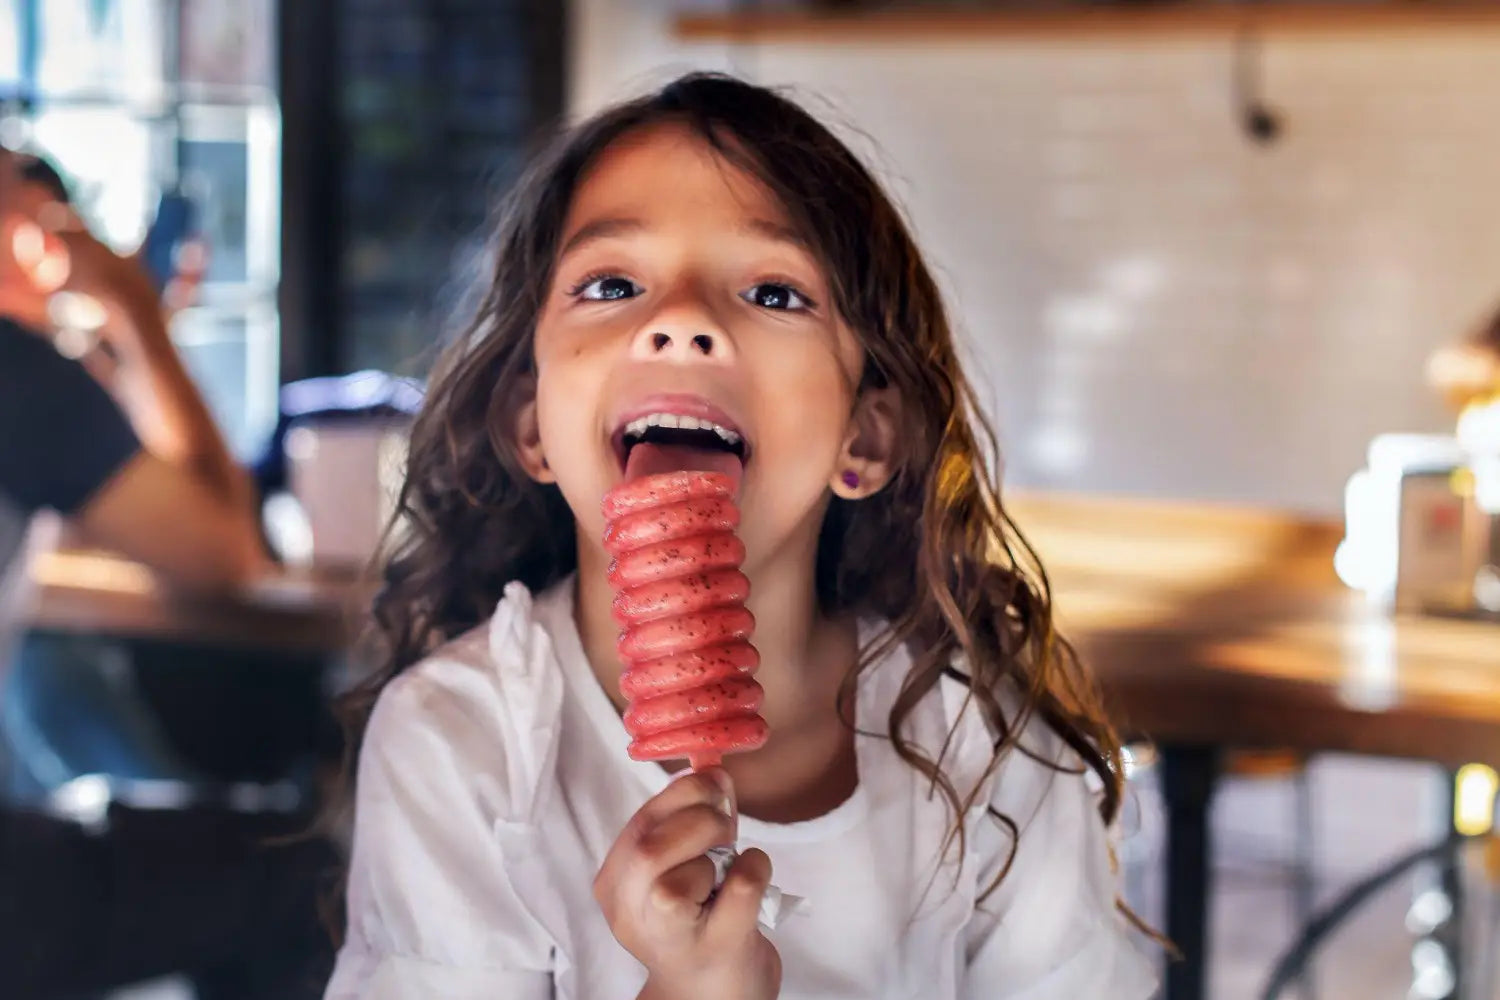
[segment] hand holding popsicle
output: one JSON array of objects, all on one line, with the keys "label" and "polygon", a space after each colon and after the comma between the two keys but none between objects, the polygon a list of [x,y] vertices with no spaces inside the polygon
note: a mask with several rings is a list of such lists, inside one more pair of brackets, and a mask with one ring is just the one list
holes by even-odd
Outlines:
[{"label": "hand holding popsicle", "polygon": [[739,856],[717,888],[715,866],[706,855],[709,849],[734,842],[736,826],[730,780],[721,769],[712,768],[680,777],[642,807],[628,823],[609,852],[594,883],[594,894],[616,938],[647,970],[648,982],[640,997],[655,1000],[684,1000],[711,997],[733,1000],[768,1000],[778,994],[781,974],[780,958],[757,924],[772,866],[764,853],[752,849]]}]

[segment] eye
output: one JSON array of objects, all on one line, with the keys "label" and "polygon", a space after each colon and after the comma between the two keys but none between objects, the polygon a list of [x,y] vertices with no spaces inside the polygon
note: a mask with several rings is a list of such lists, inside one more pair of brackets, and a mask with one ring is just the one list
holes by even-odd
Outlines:
[{"label": "eye", "polygon": [[586,278],[573,289],[571,294],[582,299],[593,301],[610,301],[628,299],[640,295],[643,289],[628,279],[615,275],[601,275]]},{"label": "eye", "polygon": [[804,311],[812,307],[813,303],[803,294],[788,284],[777,282],[761,282],[740,295],[745,301],[764,309],[784,311]]}]

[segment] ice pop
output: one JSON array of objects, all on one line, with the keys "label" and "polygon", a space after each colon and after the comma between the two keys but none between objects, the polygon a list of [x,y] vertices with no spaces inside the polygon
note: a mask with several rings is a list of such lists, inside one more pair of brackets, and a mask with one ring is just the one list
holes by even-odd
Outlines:
[{"label": "ice pop", "polygon": [[604,546],[613,558],[608,579],[616,594],[612,611],[622,630],[617,647],[626,667],[619,684],[628,703],[623,722],[632,739],[628,753],[635,760],[687,759],[694,769],[718,764],[724,754],[758,749],[767,739],[767,726],[759,714],[764,692],[753,676],[760,659],[750,641],[755,619],[744,606],[750,583],[739,569],[746,551],[734,532],[739,522],[735,477],[722,472],[682,469],[633,477],[606,495],[601,505],[606,523]]}]

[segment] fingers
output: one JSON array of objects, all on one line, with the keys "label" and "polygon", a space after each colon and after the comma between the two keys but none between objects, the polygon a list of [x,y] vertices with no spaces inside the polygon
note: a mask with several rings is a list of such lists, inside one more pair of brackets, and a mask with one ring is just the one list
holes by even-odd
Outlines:
[{"label": "fingers", "polygon": [[673,813],[693,805],[703,804],[712,806],[733,817],[735,809],[732,780],[721,768],[710,768],[703,771],[688,773],[672,781],[664,790],[644,804],[631,819],[626,829],[639,837]]},{"label": "fingers", "polygon": [[638,853],[654,876],[707,852],[710,848],[733,845],[736,838],[736,824],[732,818],[713,805],[695,804],[670,815],[642,836],[638,842]]},{"label": "fingers", "polygon": [[65,244],[52,232],[30,220],[17,221],[11,232],[11,254],[23,273],[39,293],[50,294],[59,290],[65,285],[72,269],[71,257]]},{"label": "fingers", "polygon": [[190,280],[201,280],[206,272],[209,262],[209,252],[208,245],[202,238],[190,237],[182,241],[176,249],[174,256],[174,268],[178,277]]},{"label": "fingers", "polygon": [[725,773],[713,769],[679,778],[640,808],[611,848],[594,882],[595,896],[607,914],[621,897],[644,899],[654,881],[664,873],[703,854],[711,847],[735,843],[732,788]]},{"label": "fingers", "polygon": [[73,206],[52,199],[37,206],[36,215],[36,222],[50,232],[66,235],[84,233],[88,231]]},{"label": "fingers", "polygon": [[206,244],[200,239],[188,239],[179,245],[174,256],[174,273],[162,292],[164,306],[171,312],[176,312],[194,305],[204,282],[209,258]]},{"label": "fingers", "polygon": [[663,873],[652,883],[648,896],[648,904],[657,915],[675,922],[695,921],[701,917],[703,908],[713,894],[716,868],[710,858],[700,855]]},{"label": "fingers", "polygon": [[652,892],[652,883],[665,873],[702,856],[712,847],[733,844],[735,836],[735,822],[714,806],[699,802],[674,812],[641,834],[633,836],[629,827],[610,851],[595,883],[596,896],[603,907],[610,905],[605,899],[622,895],[638,898]]},{"label": "fingers", "polygon": [[731,868],[718,892],[708,916],[706,934],[727,943],[737,941],[756,930],[760,906],[772,876],[772,869],[769,857],[759,849],[751,848],[740,854]]}]

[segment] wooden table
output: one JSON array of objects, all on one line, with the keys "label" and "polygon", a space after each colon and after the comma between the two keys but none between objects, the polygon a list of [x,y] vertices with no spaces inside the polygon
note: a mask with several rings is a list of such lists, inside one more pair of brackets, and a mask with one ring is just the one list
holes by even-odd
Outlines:
[{"label": "wooden table", "polygon": [[[1337,750],[1427,759],[1452,764],[1483,760],[1500,768],[1500,628],[1486,622],[1393,618],[1370,610],[1333,575],[1332,554],[1342,529],[1335,523],[1249,510],[1068,496],[1024,496],[1008,500],[1013,516],[1041,555],[1052,579],[1059,625],[1102,677],[1109,703],[1126,732],[1165,743]],[[287,570],[230,599],[190,600],[168,594],[146,569],[109,554],[66,551],[42,557],[32,571],[41,591],[29,624],[40,629],[249,645],[266,643],[313,650],[338,650],[355,633],[367,593],[354,576]]]},{"label": "wooden table", "polygon": [[1112,709],[1127,732],[1165,742],[1354,752],[1425,759],[1455,765],[1478,760],[1500,768],[1500,626],[1496,622],[1384,614],[1344,587],[1333,572],[1333,553],[1343,529],[1335,523],[1255,511],[1097,499],[1028,497],[1014,503],[1014,515],[1040,554],[1052,578],[1060,629],[1077,641],[1102,680]]},{"label": "wooden table", "polygon": [[1053,582],[1059,628],[1076,641],[1102,681],[1107,701],[1126,735],[1152,739],[1163,752],[1162,784],[1168,815],[1168,933],[1189,958],[1168,969],[1168,1000],[1196,1000],[1204,995],[1210,851],[1207,820],[1222,750],[1255,747],[1375,754],[1428,760],[1454,766],[1477,761],[1500,767],[1500,624],[1485,622],[1386,615],[1343,587],[1333,572],[1333,552],[1343,532],[1337,523],[1250,510],[1051,496],[1019,498],[1012,513],[1040,554]]},{"label": "wooden table", "polygon": [[268,647],[295,651],[333,653],[344,650],[357,633],[362,616],[363,598],[368,592],[355,575],[286,569],[236,594],[210,599],[171,594],[145,567],[108,553],[65,550],[40,556],[31,569],[39,593],[26,624],[32,630],[104,635],[233,647]]}]

